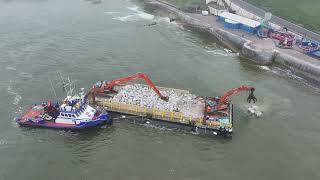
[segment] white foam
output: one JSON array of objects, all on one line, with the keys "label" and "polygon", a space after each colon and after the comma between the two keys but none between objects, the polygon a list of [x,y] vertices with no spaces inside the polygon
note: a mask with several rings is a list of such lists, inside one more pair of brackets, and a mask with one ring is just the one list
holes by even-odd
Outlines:
[{"label": "white foam", "polygon": [[306,80],[301,77],[296,75],[290,70],[284,70],[285,74],[289,77],[296,80],[307,82]]},{"label": "white foam", "polygon": [[128,15],[126,16],[114,17],[111,19],[118,20],[124,22],[126,22],[134,20],[132,17],[136,16],[134,15]]},{"label": "white foam", "polygon": [[275,74],[283,77],[287,77],[294,80],[299,81],[297,82],[302,83],[307,86],[314,89],[314,90],[319,91],[320,91],[320,89],[316,86],[314,84],[310,83],[305,79],[304,78],[294,74],[291,70],[287,69],[283,69],[279,67],[273,67],[271,70],[271,72]]},{"label": "white foam", "polygon": [[[19,127],[18,123],[16,122],[16,118],[17,118],[19,117],[14,117],[14,119],[13,117],[11,123],[12,127]],[[19,116],[22,114],[23,113],[19,113]]]},{"label": "white foam", "polygon": [[150,14],[145,13],[141,12],[143,13],[139,13],[123,16],[114,17],[111,19],[118,20],[124,22],[128,22],[142,20],[150,20],[154,19],[154,16]]},{"label": "white foam", "polygon": [[214,50],[206,50],[206,52],[211,53],[215,55],[223,56],[227,57],[228,56],[235,56],[236,54],[235,53],[231,53],[220,50],[221,49],[218,49]]},{"label": "white foam", "polygon": [[169,23],[170,22],[170,18],[168,17],[159,17],[156,19],[160,22],[165,22]]},{"label": "white foam", "polygon": [[15,94],[17,95],[15,96],[13,104],[16,105],[18,105],[20,101],[22,98],[19,94]]},{"label": "white foam", "polygon": [[232,53],[232,51],[230,49],[224,48],[224,51],[228,53]]},{"label": "white foam", "polygon": [[8,66],[4,69],[9,70],[16,71],[16,68],[9,66]]},{"label": "white foam", "polygon": [[137,12],[139,8],[138,6],[134,6],[130,7],[127,7],[127,9],[134,11],[136,11]]},{"label": "white foam", "polygon": [[154,15],[149,14],[144,12],[139,12],[141,13],[136,14],[143,19],[150,20],[154,19]]},{"label": "white foam", "polygon": [[268,66],[264,66],[260,65],[262,66],[258,66],[259,68],[265,70],[270,71],[270,68]]},{"label": "white foam", "polygon": [[120,12],[114,12],[110,11],[112,12],[106,12],[104,13],[112,15],[115,14],[120,14]]},{"label": "white foam", "polygon": [[256,105],[249,105],[248,107],[247,105],[247,110],[249,114],[254,116],[258,117],[262,116],[262,111],[259,109],[261,108]]},{"label": "white foam", "polygon": [[7,92],[10,94],[15,95],[18,93],[14,91],[12,87],[12,85],[13,81],[11,80],[10,79],[9,84],[7,88]]},{"label": "white foam", "polygon": [[9,144],[7,143],[9,142],[5,139],[1,138],[0,141],[0,146],[3,145]]},{"label": "white foam", "polygon": [[[135,12],[136,13],[128,15],[122,16],[114,17],[111,19],[118,20],[125,22],[141,20],[152,20],[154,19],[154,15],[146,13],[142,11],[140,11],[138,6],[134,6],[132,7],[127,7],[127,9],[128,9]],[[115,14],[114,12],[113,14]]]},{"label": "white foam", "polygon": [[162,22],[167,23],[167,24],[176,26],[182,29],[184,28],[182,27],[184,26],[180,25],[175,21],[170,22],[170,18],[168,17],[157,17],[156,19],[158,22]]},{"label": "white foam", "polygon": [[17,94],[19,93],[15,91],[12,86],[13,81],[11,80],[10,79],[9,84],[7,88],[7,92],[12,95],[14,95],[13,105],[14,103],[14,105],[18,105],[22,98],[21,95]]},{"label": "white foam", "polygon": [[138,6],[135,6],[131,7],[127,7],[128,9],[133,11],[137,13],[135,14],[143,19],[151,20],[154,19],[154,15],[143,12],[145,11],[140,11]]}]

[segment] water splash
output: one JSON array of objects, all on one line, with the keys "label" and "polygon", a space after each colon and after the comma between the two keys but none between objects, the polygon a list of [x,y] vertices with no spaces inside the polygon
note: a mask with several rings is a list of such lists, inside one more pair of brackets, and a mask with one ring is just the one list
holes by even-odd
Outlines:
[{"label": "water splash", "polygon": [[11,103],[15,106],[11,107],[12,109],[12,113],[11,115],[12,119],[11,123],[13,127],[17,127],[18,126],[16,122],[16,120],[15,122],[17,116],[22,114],[23,111],[21,106],[19,105],[21,100],[22,100],[22,98],[20,94],[14,89],[13,81],[11,79],[7,88],[7,90],[8,94],[14,96],[13,102]]},{"label": "water splash", "polygon": [[[17,124],[16,119],[19,117],[16,117],[12,118],[11,124],[13,128],[14,126],[15,128],[19,127],[18,122]],[[18,111],[22,112],[22,108],[20,107],[19,106],[20,110]],[[17,113],[16,111],[15,113]],[[21,114],[21,113],[20,112],[20,114]]]},{"label": "water splash", "polygon": [[251,116],[255,116],[258,117],[262,116],[262,111],[261,111],[259,106],[255,105],[251,105],[247,107],[247,111]]},{"label": "water splash", "polygon": [[[152,20],[154,19],[154,15],[146,13],[140,10],[138,6],[134,6],[132,7],[128,7],[126,8],[136,13],[132,14],[129,14],[129,15],[113,17],[112,19],[117,20],[124,22],[136,21],[141,20]],[[109,12],[109,14],[117,14],[119,13],[113,12]]]},{"label": "water splash", "polygon": [[137,6],[130,6],[132,7],[127,7],[127,9],[134,11],[138,11],[139,7]]},{"label": "water splash", "polygon": [[180,24],[175,21],[170,21],[170,18],[168,17],[156,17],[155,20],[160,23],[165,23],[169,25],[174,25],[172,26],[177,27],[181,29],[184,29],[183,25]]},{"label": "water splash", "polygon": [[112,15],[115,14],[120,14],[122,12],[116,12],[112,11],[110,12],[106,12],[104,13]]},{"label": "water splash", "polygon": [[9,84],[7,88],[7,91],[9,94],[14,96],[13,104],[15,105],[19,105],[19,101],[20,102],[22,98],[20,94],[16,91],[15,90],[13,87],[13,81],[11,80],[10,79]]},{"label": "water splash", "polygon": [[18,94],[14,97],[14,101],[13,104],[15,105],[19,105],[20,100],[21,102],[22,97]]},{"label": "water splash", "polygon": [[271,69],[267,66],[260,65],[259,67],[258,65],[259,68],[263,70],[270,71]]},{"label": "water splash", "polygon": [[0,138],[0,146],[8,144],[8,141],[6,139],[2,138]]},{"label": "water splash", "polygon": [[218,49],[214,49],[216,50],[206,50],[206,52],[211,53],[215,55],[227,57],[231,57],[229,56],[233,57],[237,55],[236,53],[228,52],[227,52],[224,50]]},{"label": "water splash", "polygon": [[224,47],[224,51],[227,53],[232,53],[232,50],[225,48]]},{"label": "water splash", "polygon": [[295,80],[300,83],[304,84],[304,85],[313,89],[317,91],[318,93],[320,90],[320,88],[316,85],[311,83],[307,80],[302,77],[299,76],[295,74],[292,70],[278,67],[274,66],[270,68],[271,67],[259,65],[257,67],[260,69],[270,72],[281,77],[283,77]]},{"label": "water splash", "polygon": [[111,19],[118,20],[124,22],[133,21],[134,19],[132,18],[136,15],[129,15],[125,16],[114,17]]}]

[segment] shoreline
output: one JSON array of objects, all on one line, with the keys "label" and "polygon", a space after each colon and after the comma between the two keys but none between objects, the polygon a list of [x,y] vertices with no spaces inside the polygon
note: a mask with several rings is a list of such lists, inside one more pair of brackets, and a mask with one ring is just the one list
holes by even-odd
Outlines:
[{"label": "shoreline", "polygon": [[233,30],[225,29],[216,21],[216,17],[212,15],[204,16],[200,14],[188,13],[183,12],[171,4],[157,0],[143,0],[146,9],[157,15],[166,16],[170,18],[174,18],[188,26],[207,33],[215,38],[223,45],[235,52],[239,52],[241,58],[252,61],[253,63],[261,65],[274,65],[283,67],[291,70],[296,75],[300,76],[316,86],[320,88],[320,61],[303,54],[297,51],[277,48],[270,39],[260,39],[249,34]]}]

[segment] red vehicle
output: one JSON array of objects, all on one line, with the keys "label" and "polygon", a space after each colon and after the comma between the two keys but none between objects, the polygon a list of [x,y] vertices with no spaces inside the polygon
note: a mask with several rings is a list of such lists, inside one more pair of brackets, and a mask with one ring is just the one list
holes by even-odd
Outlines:
[{"label": "red vehicle", "polygon": [[277,45],[278,47],[288,49],[293,47],[293,43],[294,39],[295,36],[289,33],[285,33],[276,31],[272,33],[271,34],[271,38],[279,41],[279,43]]}]

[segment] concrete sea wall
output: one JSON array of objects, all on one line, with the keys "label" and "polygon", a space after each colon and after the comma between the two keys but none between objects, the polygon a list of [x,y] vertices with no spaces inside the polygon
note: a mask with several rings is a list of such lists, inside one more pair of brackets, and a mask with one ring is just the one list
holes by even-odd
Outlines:
[{"label": "concrete sea wall", "polygon": [[[291,69],[295,74],[301,76],[311,82],[317,85],[320,85],[320,66],[317,65],[311,62],[283,53],[278,53],[277,51],[276,55],[277,54],[274,60],[274,62],[284,66],[287,68]],[[319,60],[314,60],[317,61]]]},{"label": "concrete sea wall", "polygon": [[[251,41],[240,36],[232,33],[221,28],[212,27],[210,24],[201,21],[192,17],[173,6],[164,2],[156,0],[144,0],[147,10],[159,15],[168,16],[184,23],[188,26],[195,28],[201,31],[206,32],[212,35],[217,39],[224,45],[234,51],[239,52],[241,57],[248,59],[258,64],[264,65],[279,64],[288,68],[298,75],[303,77],[320,87],[320,61],[315,60],[311,62],[309,62],[304,59],[298,59],[299,55],[305,57],[300,53],[297,57],[288,53],[285,51],[275,49],[264,49],[257,46]],[[310,57],[305,56],[306,58]]]}]

